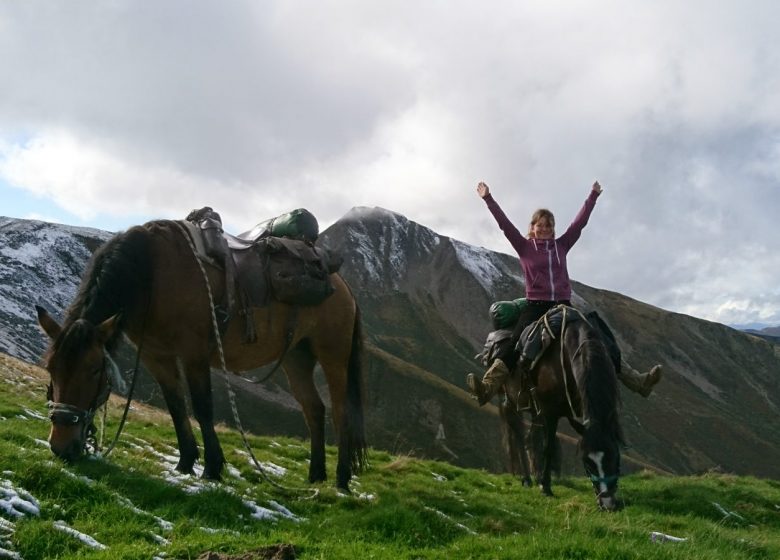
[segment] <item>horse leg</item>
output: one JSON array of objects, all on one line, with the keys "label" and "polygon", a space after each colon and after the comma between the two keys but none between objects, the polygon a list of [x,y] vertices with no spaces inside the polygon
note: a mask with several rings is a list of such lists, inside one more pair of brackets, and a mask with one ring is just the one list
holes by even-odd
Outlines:
[{"label": "horse leg", "polygon": [[213,399],[211,383],[210,366],[207,358],[198,358],[183,362],[184,371],[189,385],[193,411],[194,415],[200,426],[204,448],[204,469],[202,477],[206,479],[221,480],[221,472],[225,461],[222,449],[214,428],[213,411]]},{"label": "horse leg", "polygon": [[502,399],[499,408],[501,421],[502,443],[508,458],[510,473],[521,478],[522,485],[530,487],[531,483],[529,463],[524,441],[524,429],[522,415],[517,410],[515,405],[507,399]]},{"label": "horse leg", "polygon": [[313,373],[316,358],[311,354],[307,342],[302,342],[287,353],[282,366],[286,374],[293,396],[301,406],[311,439],[309,482],[313,483],[325,481],[327,477],[325,455],[325,406],[314,384]]},{"label": "horse leg", "polygon": [[179,451],[179,461],[175,470],[185,474],[192,474],[194,462],[199,458],[199,452],[187,411],[181,380],[177,374],[176,359],[168,358],[146,357],[143,362],[159,384],[175,429]]},{"label": "horse leg", "polygon": [[547,496],[553,496],[551,485],[551,473],[553,468],[555,448],[557,436],[557,429],[558,419],[550,416],[544,416],[544,444],[542,476],[540,482],[540,488],[542,493]]},{"label": "horse leg", "polygon": [[360,371],[360,354],[353,345],[353,349],[340,356],[332,350],[326,359],[320,359],[330,392],[332,420],[338,439],[338,455],[336,473],[337,477],[336,484],[338,488],[349,493],[349,483],[354,471],[359,471],[366,465],[365,444],[362,410],[362,375]]}]

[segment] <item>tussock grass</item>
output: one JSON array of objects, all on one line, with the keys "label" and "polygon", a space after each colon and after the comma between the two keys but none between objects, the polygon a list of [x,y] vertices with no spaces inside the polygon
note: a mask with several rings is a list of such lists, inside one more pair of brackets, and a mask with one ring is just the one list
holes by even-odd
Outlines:
[{"label": "tussock grass", "polygon": [[[625,509],[613,514],[598,511],[589,482],[583,477],[564,478],[555,485],[556,498],[544,498],[537,490],[524,488],[513,477],[460,468],[448,464],[372,450],[369,457],[372,468],[354,479],[352,496],[341,495],[330,483],[312,486],[307,483],[308,442],[286,437],[249,437],[253,450],[271,478],[286,487],[304,489],[287,493],[265,482],[250,463],[238,434],[223,427],[219,432],[229,466],[221,483],[207,483],[196,477],[173,475],[175,434],[166,413],[135,405],[124,434],[110,458],[89,458],[68,466],[55,459],[44,444],[49,428],[44,405],[45,375],[35,368],[0,355],[0,500],[16,493],[21,501],[34,500],[39,511],[16,516],[0,507],[0,548],[27,560],[48,558],[101,559],[196,558],[207,551],[238,555],[283,542],[294,545],[297,558],[454,559],[511,558],[576,559],[780,559],[780,482],[715,473],[692,477],[672,477],[644,471],[620,480]],[[113,400],[109,408],[109,436],[115,431],[122,404]],[[651,542],[653,531],[688,539],[683,542]],[[327,449],[329,475],[334,476],[335,448]],[[106,548],[87,543],[90,538]]]}]

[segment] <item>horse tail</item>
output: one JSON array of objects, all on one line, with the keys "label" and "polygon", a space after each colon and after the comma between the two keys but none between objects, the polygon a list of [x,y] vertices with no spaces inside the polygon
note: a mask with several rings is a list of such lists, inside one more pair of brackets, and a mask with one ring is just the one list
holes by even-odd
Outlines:
[{"label": "horse tail", "polygon": [[348,360],[346,394],[347,446],[352,472],[361,472],[367,465],[367,445],[365,437],[364,407],[365,393],[363,365],[363,339],[361,314],[356,302],[354,323],[350,355]]}]

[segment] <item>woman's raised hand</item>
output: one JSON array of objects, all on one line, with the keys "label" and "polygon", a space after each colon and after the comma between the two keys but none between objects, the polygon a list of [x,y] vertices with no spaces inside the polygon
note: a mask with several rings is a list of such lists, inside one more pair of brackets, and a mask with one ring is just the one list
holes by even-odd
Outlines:
[{"label": "woman's raised hand", "polygon": [[592,186],[592,190],[600,194],[602,191],[603,190],[601,186],[598,181],[595,181]]},{"label": "woman's raised hand", "polygon": [[480,197],[483,198],[490,194],[489,188],[487,184],[483,182],[479,182],[477,186],[477,192]]}]

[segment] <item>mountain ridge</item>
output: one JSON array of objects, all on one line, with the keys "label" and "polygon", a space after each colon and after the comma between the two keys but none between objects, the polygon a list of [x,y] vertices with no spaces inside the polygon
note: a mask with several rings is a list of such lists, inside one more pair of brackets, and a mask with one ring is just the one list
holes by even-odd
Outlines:
[{"label": "mountain ridge", "polygon": [[[487,311],[491,302],[522,296],[524,289],[517,258],[443,236],[394,212],[380,208],[357,207],[321,233],[318,244],[338,251],[345,257],[341,272],[352,288],[363,312],[367,353],[368,419],[369,443],[380,448],[451,461],[460,465],[500,470],[504,468],[495,406],[478,407],[465,393],[464,374],[482,370],[473,358],[491,327]],[[610,323],[629,362],[640,370],[660,361],[666,365],[666,377],[648,400],[623,390],[622,421],[631,447],[627,453],[638,461],[674,473],[695,473],[715,469],[780,478],[780,436],[768,428],[778,414],[780,349],[765,340],[724,326],[664,310],[616,293],[573,282],[573,303],[584,309],[596,309]],[[44,301],[55,314],[62,314],[73,297],[90,253],[112,233],[0,217],[0,350],[35,363],[47,345],[35,321],[33,305]],[[241,409],[256,413],[245,422],[250,431],[306,435],[306,425],[286,394],[286,380],[279,374],[263,385],[253,384],[237,378],[229,381],[238,390]],[[230,423],[231,414],[221,390],[215,391],[216,416]],[[141,399],[159,402],[159,391],[147,377],[139,387]],[[568,440],[564,469],[579,470],[572,440]],[[21,247],[36,258],[19,259]],[[324,386],[320,371],[316,373],[318,386]],[[626,468],[641,468],[630,462]]]}]

